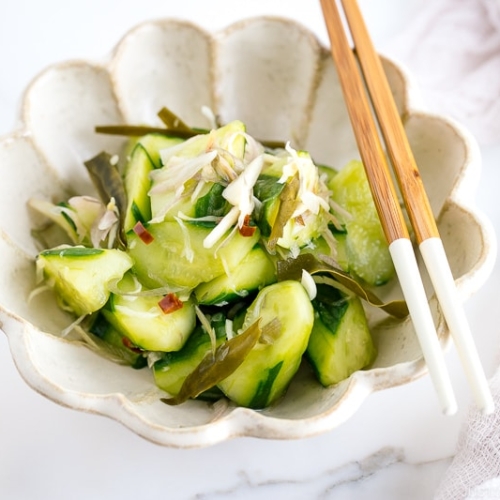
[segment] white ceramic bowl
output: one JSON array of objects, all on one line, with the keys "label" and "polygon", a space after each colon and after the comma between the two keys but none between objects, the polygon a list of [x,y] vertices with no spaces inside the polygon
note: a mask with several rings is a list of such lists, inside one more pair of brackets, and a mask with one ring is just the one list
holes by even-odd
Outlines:
[{"label": "white ceramic bowl", "polygon": [[[60,332],[71,320],[44,294],[27,301],[35,282],[34,259],[36,248],[29,231],[37,222],[27,208],[27,200],[33,196],[63,199],[69,193],[88,194],[94,192],[82,162],[104,149],[111,152],[120,147],[122,139],[93,133],[95,124],[157,123],[156,111],[167,105],[193,127],[209,125],[200,108],[207,105],[225,122],[236,118],[245,121],[250,133],[260,138],[290,140],[294,146],[310,150],[316,161],[339,168],[358,155],[329,52],[304,28],[285,19],[259,18],[243,21],[213,35],[185,22],[162,20],[141,25],[128,32],[105,63],[65,62],[49,68],[32,81],[24,96],[21,127],[0,141],[0,322],[8,337],[13,358],[22,376],[34,389],[62,405],[110,416],[145,438],[164,445],[183,447],[204,446],[237,436],[284,439],[306,437],[334,428],[350,417],[372,392],[410,382],[427,372],[410,321],[387,320],[369,310],[370,322],[380,355],[371,369],[356,373],[339,385],[325,389],[305,374],[299,374],[282,402],[261,412],[229,406],[220,413],[204,402],[192,401],[173,408],[162,403],[148,370],[136,371],[105,360],[77,342],[60,338]],[[421,111],[409,79],[394,63],[383,61],[419,165],[462,298],[466,299],[482,285],[493,266],[495,242],[489,223],[474,208],[473,197],[480,166],[477,147],[466,131],[444,118]],[[433,296],[429,295],[443,348],[449,343],[449,335]],[[395,294],[394,287],[379,291],[383,295]]]}]

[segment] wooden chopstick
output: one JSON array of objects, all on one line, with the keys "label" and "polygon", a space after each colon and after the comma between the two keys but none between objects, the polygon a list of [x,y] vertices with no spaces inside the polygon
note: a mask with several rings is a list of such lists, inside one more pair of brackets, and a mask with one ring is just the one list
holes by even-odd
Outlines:
[{"label": "wooden chopstick", "polygon": [[364,165],[370,187],[386,238],[389,244],[389,249],[420,345],[443,412],[448,415],[455,414],[457,407],[455,397],[431,313],[413,249],[396,193],[374,119],[371,112],[370,104],[356,60],[349,44],[335,0],[320,0],[331,44],[331,50],[359,151]]},{"label": "wooden chopstick", "polygon": [[375,50],[356,0],[342,0],[342,4],[365,80],[378,120],[399,186],[421,253],[464,368],[478,406],[486,413],[491,413],[494,409],[493,399],[481,364],[469,325],[458,295],[452,274],[432,211],[408,140],[379,57]]}]

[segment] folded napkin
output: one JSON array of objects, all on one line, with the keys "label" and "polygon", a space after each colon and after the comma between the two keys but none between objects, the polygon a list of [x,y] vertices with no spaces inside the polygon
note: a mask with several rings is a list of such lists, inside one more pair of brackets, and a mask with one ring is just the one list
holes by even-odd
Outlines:
[{"label": "folded napkin", "polygon": [[[482,145],[500,144],[500,0],[423,0],[420,4],[420,10],[408,28],[381,48],[385,54],[405,64],[416,78],[428,109],[450,116],[468,128]],[[470,409],[460,435],[455,456],[440,484],[435,496],[435,500],[459,500],[500,499],[500,370],[489,380],[497,410],[492,415],[484,416],[474,407]]]},{"label": "folded napkin", "polygon": [[492,144],[500,142],[500,0],[422,0],[418,14],[407,29],[383,47],[383,52],[405,64],[416,77],[426,103],[430,109],[447,115],[455,119],[467,127],[482,145]]}]

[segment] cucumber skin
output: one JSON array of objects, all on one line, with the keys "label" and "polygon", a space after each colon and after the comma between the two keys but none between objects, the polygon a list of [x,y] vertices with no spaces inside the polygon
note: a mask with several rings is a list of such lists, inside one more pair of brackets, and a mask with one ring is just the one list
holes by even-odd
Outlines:
[{"label": "cucumber skin", "polygon": [[154,169],[154,165],[148,153],[140,142],[134,148],[124,174],[124,183],[128,198],[124,224],[124,232],[132,229],[137,222],[145,223],[151,219],[151,204],[148,194],[151,184],[149,173]]},{"label": "cucumber skin", "polygon": [[[195,218],[204,217],[208,215],[214,215],[222,217],[230,210],[230,205],[222,196],[223,187],[220,183],[206,182],[199,193],[194,204],[190,197],[182,197],[175,202],[175,193],[170,191],[166,193],[151,195],[150,200],[151,200],[152,216],[156,217],[163,207],[163,206],[173,204],[170,208],[164,215],[163,220],[172,222],[176,220],[179,212],[182,212],[185,216]],[[193,221],[189,223],[202,227],[211,228],[216,227],[216,222],[207,222]],[[210,206],[209,200],[213,202],[214,199],[220,203],[219,207]],[[196,181],[189,180],[185,185],[196,184]],[[185,191],[189,192],[190,188],[188,186]],[[220,196],[214,196],[217,192]]]},{"label": "cucumber skin", "polygon": [[145,150],[150,158],[155,169],[160,168],[162,165],[160,155],[160,151],[179,144],[185,140],[183,139],[158,133],[150,133],[139,138],[136,143],[141,145]]},{"label": "cucumber skin", "polygon": [[105,318],[102,313],[99,313],[89,329],[89,332],[112,346],[115,351],[119,352],[123,360],[123,362],[128,364],[135,369],[141,369],[147,366],[147,359],[139,352],[135,352],[128,347],[126,347],[123,341],[125,336],[116,330]]},{"label": "cucumber skin", "polygon": [[194,255],[191,262],[185,254],[186,246],[184,231],[178,223],[166,221],[158,224],[150,224],[146,226],[148,231],[153,235],[154,239],[148,246],[132,231],[127,232],[128,246],[128,252],[134,261],[134,271],[142,284],[149,288],[155,288],[169,285],[193,289],[202,282],[209,281],[225,273],[224,261],[230,270],[234,269],[252,249],[259,239],[260,235],[258,229],[251,237],[245,237],[236,232],[232,235],[230,240],[218,249],[207,249],[203,247],[203,240],[212,230],[186,223],[185,227],[188,232],[192,250]]},{"label": "cucumber skin", "polygon": [[395,276],[395,272],[388,246],[373,200],[363,165],[360,161],[351,161],[336,174],[329,179],[328,186],[332,193],[332,198],[351,214],[352,218],[344,222],[347,233],[342,243],[347,258],[349,271],[368,284],[378,286],[385,284]]},{"label": "cucumber skin", "polygon": [[281,321],[281,330],[279,336],[271,343],[258,342],[239,367],[228,377],[217,385],[227,397],[240,406],[258,409],[269,406],[284,394],[301,363],[302,357],[307,347],[314,320],[314,311],[306,291],[298,281],[282,281],[262,289],[250,306],[245,316],[243,330],[260,318],[262,326],[277,318]]},{"label": "cucumber skin", "polygon": [[316,309],[314,323],[308,345],[306,354],[315,372],[317,378],[322,385],[327,387],[340,382],[359,370],[365,368],[372,363],[376,356],[376,350],[368,327],[364,310],[360,298],[353,296],[343,298],[347,301],[340,304],[337,311],[331,311],[333,317],[337,315],[336,320],[327,325]]},{"label": "cucumber skin", "polygon": [[198,302],[203,305],[222,305],[245,297],[250,293],[273,283],[276,281],[276,271],[275,266],[266,252],[260,246],[256,246],[250,252],[231,273],[229,277],[226,273],[208,282],[198,285],[194,292]]},{"label": "cucumber skin", "polygon": [[[129,302],[128,313],[123,310],[117,310],[116,305],[127,307],[127,300],[118,295],[111,294],[109,301],[102,310],[104,316],[117,330],[130,339],[132,343],[145,350],[163,352],[176,351],[181,349],[196,326],[196,316],[193,302],[189,300],[183,303],[182,308],[165,315],[157,304],[162,296],[155,296],[139,297],[133,302]],[[148,312],[157,307],[158,315],[152,318],[137,316],[134,312]]]},{"label": "cucumber skin", "polygon": [[[184,146],[178,148],[176,156],[188,159],[195,157],[213,147],[218,147],[226,150],[230,152],[233,158],[243,159],[245,151],[246,139],[244,138],[245,126],[241,121],[235,120],[219,128],[207,133],[203,133],[188,140]],[[172,189],[167,192],[161,193],[151,194],[152,218],[156,218],[165,206],[171,206],[167,213],[163,215],[164,220],[173,221],[179,211],[184,213],[187,217],[197,217],[195,207],[197,203],[192,203],[189,197],[176,200],[175,191]],[[213,183],[209,182],[202,189],[200,196],[204,196],[208,194]],[[185,183],[187,193],[189,184],[195,184],[198,182],[191,179]],[[230,164],[233,160],[232,158],[228,158]],[[158,179],[161,183],[161,172]],[[154,189],[155,183],[154,180],[152,186]],[[161,171],[168,167],[162,167]]]},{"label": "cucumber skin", "polygon": [[110,295],[109,282],[118,281],[133,266],[133,261],[126,253],[116,249],[98,249],[78,247],[62,247],[47,250],[40,253],[37,257],[37,265],[43,262],[43,270],[46,280],[55,291],[59,302],[64,309],[70,309],[78,316],[92,313],[102,308],[106,303]]},{"label": "cucumber skin", "polygon": [[[187,341],[183,348],[177,351],[167,353],[153,365],[153,373],[156,385],[161,389],[173,396],[178,394],[186,377],[197,367],[207,353],[211,351],[212,347],[212,343],[208,334],[201,325],[198,325]],[[212,326],[214,329],[216,337],[216,347],[226,340],[225,323],[225,317],[220,321],[213,321]]]}]

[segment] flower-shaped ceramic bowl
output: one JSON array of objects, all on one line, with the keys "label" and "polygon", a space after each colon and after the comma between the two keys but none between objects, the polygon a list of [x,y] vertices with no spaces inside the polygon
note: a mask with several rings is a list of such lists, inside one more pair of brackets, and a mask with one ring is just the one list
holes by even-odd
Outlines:
[{"label": "flower-shaped ceramic bowl", "polygon": [[[118,151],[124,141],[120,138],[94,134],[94,125],[156,123],[158,109],[167,106],[192,126],[203,127],[210,125],[201,108],[210,107],[224,123],[236,118],[245,122],[250,133],[262,139],[290,140],[294,147],[309,150],[317,162],[339,168],[358,155],[333,64],[328,52],[309,31],[291,21],[274,18],[256,18],[241,22],[213,35],[185,22],[162,20],[145,23],[128,32],[107,60],[99,63],[72,61],[52,66],[35,78],[25,93],[20,128],[0,141],[0,323],[9,340],[12,355],[23,378],[36,390],[62,405],[110,416],[147,439],[165,445],[181,447],[205,446],[238,436],[284,439],[306,437],[332,429],[348,419],[372,392],[408,383],[427,372],[410,320],[394,321],[368,311],[379,357],[368,370],[357,372],[339,385],[323,389],[305,370],[297,375],[283,401],[260,412],[228,405],[222,411],[204,402],[191,401],[177,407],[163,405],[149,371],[120,366],[100,357],[80,343],[61,337],[61,332],[72,320],[58,309],[48,293],[28,299],[35,285],[34,257],[38,253],[30,231],[38,223],[26,205],[32,196],[63,200],[70,193],[93,194],[93,188],[82,163],[102,150]],[[488,222],[473,207],[473,197],[480,165],[476,144],[462,128],[444,118],[421,111],[411,82],[401,69],[385,59],[384,65],[432,204],[460,293],[464,300],[481,286],[491,269],[496,244]],[[449,343],[449,335],[431,291],[429,297],[443,348]],[[396,293],[394,287],[378,291],[382,296]]]}]

